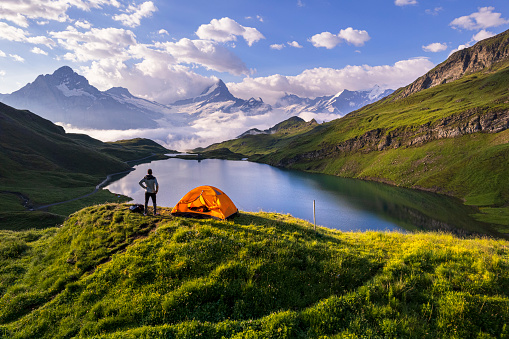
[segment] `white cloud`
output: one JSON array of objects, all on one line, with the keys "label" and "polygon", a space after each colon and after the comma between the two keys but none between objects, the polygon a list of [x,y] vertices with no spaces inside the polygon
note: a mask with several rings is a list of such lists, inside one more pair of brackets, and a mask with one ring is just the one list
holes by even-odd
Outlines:
[{"label": "white cloud", "polygon": [[243,61],[234,54],[227,48],[212,41],[206,40],[192,40],[184,38],[177,42],[156,43],[155,47],[162,48],[169,54],[173,56],[178,63],[197,64],[202,66],[210,70],[214,70],[220,72],[227,72],[236,75],[246,75],[250,72]]},{"label": "white cloud", "polygon": [[137,7],[130,5],[127,10],[127,13],[122,14],[113,16],[113,20],[120,21],[123,25],[131,27],[138,27],[141,23],[141,19],[149,17],[154,13],[157,9],[152,1],[148,1],[143,3]]},{"label": "white cloud", "polygon": [[351,27],[342,30],[336,35],[329,32],[323,32],[313,36],[308,40],[316,47],[324,47],[328,49],[332,49],[342,42],[345,41],[356,46],[363,46],[370,38],[368,32],[364,30],[356,30]]},{"label": "white cloud", "polygon": [[342,39],[336,35],[329,32],[322,32],[311,37],[309,40],[315,47],[324,47],[328,49],[331,49],[335,47],[342,42]]},{"label": "white cloud", "polygon": [[23,62],[25,61],[24,58],[23,58],[20,56],[16,54],[9,54],[9,56],[13,59],[18,62]]},{"label": "white cloud", "polygon": [[58,32],[50,32],[51,37],[57,40],[60,47],[69,51],[60,58],[78,62],[91,62],[91,65],[81,67],[82,72],[92,84],[104,90],[114,86],[128,87],[134,94],[149,99],[167,103],[180,99],[196,95],[207,85],[213,82],[212,78],[202,76],[195,73],[193,68],[200,67],[219,72],[227,72],[234,75],[248,75],[250,71],[241,59],[225,46],[210,40],[196,40],[184,39],[174,42],[158,42],[151,44],[143,44],[138,42],[134,33],[130,30],[113,28],[94,28],[86,32],[80,32],[74,26],[69,26],[66,30]]},{"label": "white cloud", "polygon": [[0,76],[2,76],[2,77],[6,75],[6,74],[5,70],[0,70]]},{"label": "white cloud", "polygon": [[53,38],[58,39],[59,45],[72,52],[66,54],[63,58],[72,61],[83,62],[108,58],[115,58],[121,60],[126,60],[130,58],[127,52],[128,46],[136,44],[135,34],[128,30],[113,28],[107,28],[103,29],[93,28],[89,31],[83,33],[76,30],[74,27],[70,26],[65,31],[57,32],[49,32]]},{"label": "white cloud", "polygon": [[303,1],[302,0],[298,0],[297,2],[297,6],[300,7],[304,7],[305,5]]},{"label": "white cloud", "polygon": [[365,42],[366,42],[371,39],[367,31],[363,30],[355,30],[351,27],[346,28],[348,29],[342,29],[338,35],[338,37],[339,37],[347,41],[347,42],[356,46],[363,46]]},{"label": "white cloud", "polygon": [[[104,141],[114,141],[124,139],[130,139],[140,137],[149,138],[171,149],[175,149],[183,151],[234,138],[251,128],[266,129],[290,117],[286,113],[279,110],[276,110],[262,115],[246,116],[243,112],[229,113],[218,111],[203,117],[195,121],[189,126],[183,126],[175,127],[168,123],[163,121],[160,122],[162,127],[151,129],[111,130],[94,130],[77,128],[67,124],[57,123],[63,126],[68,133],[83,133]],[[317,115],[310,114],[310,119]],[[329,118],[337,118],[337,115]]]},{"label": "white cloud", "polygon": [[100,8],[104,5],[119,7],[118,1],[114,0],[26,0],[22,1],[18,0],[2,0],[0,3],[0,18],[11,22],[21,27],[28,27],[31,19],[38,20],[41,22],[48,20],[52,21],[65,22],[70,20],[67,14],[68,9],[72,7],[78,8],[82,10],[88,11],[92,8]]},{"label": "white cloud", "polygon": [[463,50],[463,49],[471,47],[470,43],[466,43],[466,44],[459,45],[458,48],[457,48],[453,50],[449,53],[449,56],[453,54],[458,51]]},{"label": "white cloud", "polygon": [[25,31],[22,29],[11,26],[3,22],[0,22],[0,39],[2,39],[10,41],[26,41],[27,37],[29,33]]},{"label": "white cloud", "polygon": [[480,10],[467,16],[464,16],[454,19],[450,24],[453,28],[458,29],[476,30],[480,29],[484,29],[492,27],[497,27],[501,25],[508,24],[509,20],[501,18],[501,13],[493,13],[494,7],[483,7],[478,9]]},{"label": "white cloud", "polygon": [[460,45],[455,49],[450,52],[449,56],[458,51],[467,48],[471,47],[472,45],[473,44],[477,42],[491,37],[495,35],[495,34],[489,31],[485,31],[484,29],[473,35],[471,40],[468,42],[464,44]]},{"label": "white cloud", "polygon": [[218,20],[214,19],[208,24],[201,25],[196,32],[197,35],[200,39],[209,40],[220,42],[236,41],[238,35],[245,39],[249,46],[258,41],[265,38],[257,29],[250,27],[245,27],[239,24],[235,20],[225,17]]},{"label": "white cloud", "polygon": [[267,102],[272,104],[286,92],[304,97],[314,97],[335,94],[344,89],[355,90],[364,90],[378,85],[383,88],[390,88],[395,89],[408,84],[434,67],[433,63],[426,58],[416,58],[396,62],[394,65],[370,66],[366,65],[356,66],[347,66],[341,69],[323,68],[308,69],[296,76],[287,76],[276,74],[268,77],[246,78],[241,83],[228,83],[229,90],[236,96],[246,99],[252,97],[261,97]]},{"label": "white cloud", "polygon": [[[256,20],[261,21],[259,22],[264,22],[264,20],[262,16],[258,15],[256,16]],[[250,20],[254,18],[250,16],[246,16],[248,17],[245,17],[245,19]]]},{"label": "white cloud", "polygon": [[164,29],[160,29],[158,32],[158,34],[163,35],[169,35],[169,32],[168,31]]},{"label": "white cloud", "polygon": [[48,55],[48,53],[41,49],[37,47],[35,47],[30,51],[35,54]]},{"label": "white cloud", "polygon": [[86,29],[90,29],[92,27],[91,23],[86,20],[80,21],[82,20],[79,20],[75,22],[75,26],[81,28]]},{"label": "white cloud", "polygon": [[[151,45],[135,44],[119,52],[119,57],[101,58],[95,59],[90,67],[83,67],[82,71],[92,84],[104,90],[114,86],[128,87],[134,94],[149,99],[164,103],[169,103],[179,99],[195,96],[199,94],[207,85],[211,85],[216,80],[196,74],[184,64],[198,65],[221,72],[229,72],[237,74],[241,74],[248,71],[243,62],[226,48],[212,41],[182,39],[177,42],[158,43]],[[139,61],[130,67],[126,66],[127,60]]]},{"label": "white cloud", "polygon": [[33,44],[43,44],[47,46],[52,46],[56,44],[52,39],[42,36],[30,37],[28,32],[22,29],[11,26],[3,22],[0,22],[0,39],[9,40],[7,41],[27,42]]},{"label": "white cloud", "polygon": [[473,35],[472,40],[477,42],[494,36],[495,34],[491,32],[484,30],[482,30],[477,33],[478,34]]},{"label": "white cloud", "polygon": [[5,52],[4,52],[0,50],[0,57],[6,57],[6,56]]},{"label": "white cloud", "polygon": [[395,0],[395,5],[399,6],[416,5],[418,4],[417,0]]},{"label": "white cloud", "polygon": [[446,50],[447,48],[448,47],[446,43],[432,43],[426,46],[422,46],[423,50],[427,52],[438,52]]},{"label": "white cloud", "polygon": [[295,48],[303,48],[302,44],[301,46],[297,41],[293,41],[291,42],[287,42],[288,45]]},{"label": "white cloud", "polygon": [[285,46],[282,44],[274,44],[270,45],[270,48],[273,49],[278,50],[282,50]]},{"label": "white cloud", "polygon": [[439,14],[442,10],[443,12],[443,7],[435,7],[435,8],[431,10],[432,9],[426,9],[425,12],[427,14],[435,16]]}]

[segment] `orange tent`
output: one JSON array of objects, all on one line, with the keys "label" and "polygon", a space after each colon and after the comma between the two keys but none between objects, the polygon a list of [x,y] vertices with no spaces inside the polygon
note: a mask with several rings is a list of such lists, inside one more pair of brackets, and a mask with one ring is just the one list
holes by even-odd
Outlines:
[{"label": "orange tent", "polygon": [[178,216],[200,217],[220,219],[223,220],[237,213],[238,209],[227,195],[219,189],[212,186],[199,186],[188,192],[175,206],[170,214]]}]

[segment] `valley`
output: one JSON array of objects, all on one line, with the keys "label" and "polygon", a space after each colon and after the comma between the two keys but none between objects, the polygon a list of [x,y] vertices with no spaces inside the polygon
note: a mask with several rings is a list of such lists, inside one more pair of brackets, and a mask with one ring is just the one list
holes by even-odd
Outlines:
[{"label": "valley", "polygon": [[[0,189],[4,207],[0,211],[0,227],[4,229],[24,229],[49,227],[62,222],[68,215],[86,206],[109,201],[127,201],[128,197],[120,197],[103,190],[91,195],[108,174],[129,171],[131,167],[131,160],[142,159],[141,161],[164,158],[166,154],[175,151],[168,150],[150,140],[136,139],[111,143],[104,143],[85,135],[67,134],[62,128],[30,112],[18,110],[0,103],[0,158],[2,165],[0,169]],[[41,209],[36,208],[68,200],[74,201],[59,207],[48,207]],[[27,202],[36,211],[30,211],[21,204]],[[86,199],[73,200],[84,195]]]},{"label": "valley", "polygon": [[[433,9],[422,1],[369,2],[370,8],[359,2],[324,3],[298,2],[291,9],[286,2],[249,2],[261,14],[272,8],[272,16],[258,15],[244,3],[204,2],[199,11],[182,2],[181,12],[161,2],[128,3],[117,1],[66,2],[55,16],[43,13],[49,3],[31,1],[0,3],[0,27],[1,61],[39,70],[16,46],[37,45],[23,50],[60,67],[0,99],[0,338],[17,339],[48,338],[377,338],[509,338],[509,30],[496,35],[491,30],[509,25],[503,13],[494,12],[496,0],[466,16],[470,3],[449,2]],[[171,206],[186,190],[210,182],[227,187],[234,203],[243,204],[238,214],[228,220],[196,219],[171,215]],[[157,216],[131,212],[132,199],[144,199],[135,167],[145,172],[150,165],[162,183]],[[61,65],[64,60],[95,77],[101,85],[127,80],[131,88],[151,87],[162,93],[181,90],[176,101],[160,103],[117,86],[101,91],[70,67]],[[471,40],[452,51],[453,37],[435,23]],[[388,77],[407,86],[394,90],[373,85]],[[433,68],[430,53],[450,52],[449,56]],[[328,214],[327,228],[309,222],[314,217]],[[361,21],[366,28],[338,27],[338,22]],[[391,53],[391,65],[372,66],[373,59],[385,58]],[[254,76],[253,61],[265,64],[263,76]],[[328,25],[335,28],[334,33],[326,31],[298,31]],[[275,100],[269,104],[256,94],[261,89]],[[205,23],[182,33],[186,21]],[[309,69],[296,71],[288,65],[296,61]],[[225,16],[225,7],[230,8],[241,23]],[[0,80],[12,76],[8,68],[0,69]],[[292,33],[275,30],[275,19]],[[228,86],[245,95],[246,100],[234,96]],[[142,20],[151,22],[151,29],[139,28]],[[421,75],[411,83],[404,79],[413,73]],[[217,75],[239,80],[226,84]],[[287,76],[273,73],[275,69],[296,74]],[[246,64],[233,51],[244,54]],[[280,58],[277,66],[266,64]],[[177,152],[192,149],[192,155]]]},{"label": "valley", "polygon": [[[498,223],[501,230],[508,230],[509,222],[509,148],[508,143],[509,113],[509,98],[507,94],[507,80],[509,76],[509,63],[505,52],[509,43],[509,34],[507,32],[452,55],[444,64],[448,69],[459,63],[466,66],[456,75],[444,75],[449,81],[442,80],[433,82],[421,80],[439,74],[442,64],[415,82],[377,102],[366,106],[339,119],[302,130],[295,129],[268,135],[245,135],[240,138],[212,145],[207,148],[194,150],[206,157],[208,152],[227,151],[251,160],[282,167],[383,182],[398,186],[427,190],[458,197],[467,204],[480,207],[479,219]],[[476,60],[485,59],[492,55],[486,68],[465,64],[464,60]],[[429,88],[422,88],[424,83],[430,83]]]}]

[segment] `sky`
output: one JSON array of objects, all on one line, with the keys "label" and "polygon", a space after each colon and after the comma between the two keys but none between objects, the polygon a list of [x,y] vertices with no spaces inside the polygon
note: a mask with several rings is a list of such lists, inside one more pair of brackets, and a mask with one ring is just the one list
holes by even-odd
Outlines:
[{"label": "sky", "polygon": [[394,89],[407,85],[447,58],[452,52],[473,45],[478,41],[509,29],[509,0],[234,0],[189,0],[185,1],[167,0],[0,0],[0,93],[10,93],[33,81],[39,74],[50,74],[65,64],[87,78],[91,84],[103,91],[115,86],[126,87],[135,95],[165,104],[197,95],[205,88],[221,78],[235,96],[245,99],[261,97],[264,101],[271,104],[286,93],[307,97],[333,95],[344,89],[363,90],[378,86]]}]

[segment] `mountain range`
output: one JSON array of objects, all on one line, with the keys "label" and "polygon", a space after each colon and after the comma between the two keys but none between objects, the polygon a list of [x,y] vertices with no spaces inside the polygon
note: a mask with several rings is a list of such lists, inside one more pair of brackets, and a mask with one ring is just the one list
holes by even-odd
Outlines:
[{"label": "mountain range", "polygon": [[40,75],[33,82],[10,94],[0,94],[0,101],[19,109],[27,109],[51,121],[82,128],[97,129],[118,129],[122,130],[143,128],[147,129],[170,125],[175,127],[189,125],[196,120],[217,112],[230,113],[241,113],[247,116],[265,114],[277,109],[285,112],[288,117],[305,112],[336,114],[340,117],[367,104],[371,103],[393,92],[392,90],[382,90],[378,87],[368,91],[351,91],[345,90],[335,95],[315,98],[302,98],[288,93],[273,106],[264,102],[262,98],[239,99],[232,95],[224,82],[220,80],[207,88],[198,96],[167,104],[163,104],[134,96],[126,88],[115,87],[103,92],[91,85],[87,79],[73,71],[69,66],[63,66],[52,74]]},{"label": "mountain range", "polygon": [[351,112],[376,101],[393,93],[395,90],[387,89],[385,90],[376,85],[373,89],[365,91],[354,91],[344,90],[332,96],[323,96],[312,99],[308,98],[302,98],[292,94],[286,94],[276,102],[274,107],[283,110],[292,115],[297,115],[302,112],[327,113],[334,113],[343,116]]},{"label": "mountain range", "polygon": [[365,106],[339,119],[303,129],[295,128],[284,133],[264,131],[248,131],[239,138],[215,144],[197,151],[207,158],[207,152],[214,151],[216,158],[219,150],[226,154],[234,154],[238,157],[282,167],[383,182],[405,187],[427,190],[461,198],[466,204],[477,206],[483,211],[476,216],[479,220],[504,225],[503,232],[509,233],[509,102],[507,87],[509,80],[509,30],[453,54],[445,61],[411,84],[376,102]]}]

